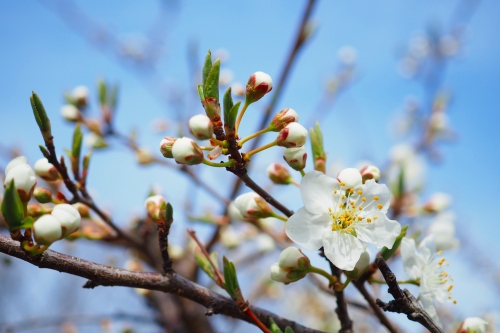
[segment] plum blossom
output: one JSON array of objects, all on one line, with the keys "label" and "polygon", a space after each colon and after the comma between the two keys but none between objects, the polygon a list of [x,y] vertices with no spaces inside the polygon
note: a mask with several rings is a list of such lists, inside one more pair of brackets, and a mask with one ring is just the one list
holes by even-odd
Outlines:
[{"label": "plum blossom", "polygon": [[430,225],[428,229],[428,233],[434,236],[436,247],[437,250],[446,250],[458,248],[461,242],[456,238],[455,233],[455,213],[448,211],[438,214]]},{"label": "plum blossom", "polygon": [[413,239],[403,238],[401,245],[401,253],[405,272],[410,279],[418,281],[420,284],[419,297],[424,309],[437,324],[441,326],[441,322],[437,316],[434,299],[441,303],[451,299],[451,291],[453,287],[453,279],[450,278],[447,272],[442,269],[445,264],[445,258],[440,258],[436,256],[442,252],[436,252],[436,248],[434,236],[430,235],[423,239],[417,248]]},{"label": "plum blossom", "polygon": [[[390,194],[387,186],[377,183],[373,180],[369,180],[362,184],[360,174],[357,182],[353,182],[354,177],[350,174],[352,170],[346,169],[345,174],[349,175],[348,179],[353,187],[347,187],[345,182],[329,177],[318,171],[311,171],[302,178],[300,190],[304,204],[286,223],[286,233],[294,242],[309,250],[317,250],[323,246],[326,257],[338,268],[349,271],[354,269],[364,250],[362,241],[374,244],[378,248],[386,247],[392,248],[396,238],[400,234],[401,226],[397,221],[388,219],[386,215],[390,201]],[[342,171],[339,176],[343,175]]]}]

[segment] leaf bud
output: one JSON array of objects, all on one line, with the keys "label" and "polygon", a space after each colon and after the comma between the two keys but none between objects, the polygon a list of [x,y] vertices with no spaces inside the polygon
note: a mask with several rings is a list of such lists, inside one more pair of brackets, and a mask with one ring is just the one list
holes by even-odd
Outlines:
[{"label": "leaf bud", "polygon": [[306,151],[304,147],[300,147],[296,148],[285,148],[284,150],[283,157],[289,166],[295,170],[299,171],[304,169],[306,165],[307,155]]},{"label": "leaf bud", "polygon": [[37,175],[43,179],[47,181],[54,181],[59,179],[59,174],[55,166],[48,161],[47,158],[40,158],[34,165],[34,170]]},{"label": "leaf bud", "polygon": [[266,94],[272,90],[272,81],[271,77],[267,74],[259,71],[252,74],[249,79],[246,86],[246,103],[250,104],[262,98]]},{"label": "leaf bud", "polygon": [[58,204],[53,208],[51,215],[57,219],[60,223],[60,225],[62,232],[62,237],[66,237],[78,229],[80,225],[81,219],[79,212],[76,208],[69,204]]},{"label": "leaf bud", "polygon": [[203,152],[196,142],[189,138],[184,137],[175,141],[172,147],[172,154],[175,160],[179,164],[184,164],[193,165],[200,164],[203,160],[204,157]]},{"label": "leaf bud", "polygon": [[34,237],[37,243],[41,245],[49,245],[58,240],[62,238],[62,230],[60,221],[52,215],[42,215],[33,225]]},{"label": "leaf bud", "polygon": [[52,194],[50,190],[45,188],[40,187],[36,187],[34,190],[33,195],[36,200],[40,203],[50,203],[52,200]]},{"label": "leaf bud", "polygon": [[277,145],[282,147],[289,148],[302,147],[305,143],[307,138],[308,132],[303,126],[296,122],[292,122],[285,126],[279,133],[277,139]]},{"label": "leaf bud", "polygon": [[162,205],[166,204],[166,202],[165,198],[161,195],[155,195],[147,198],[145,202],[145,206],[148,212],[148,215],[155,221],[159,219]]},{"label": "leaf bud", "polygon": [[263,218],[272,216],[272,210],[271,208],[264,199],[254,192],[249,192],[239,196],[234,200],[234,204],[244,218]]},{"label": "leaf bud", "polygon": [[362,178],[362,182],[364,183],[367,181],[365,180],[374,179],[377,183],[380,179],[380,171],[376,166],[370,165],[362,168],[360,171]]},{"label": "leaf bud", "polygon": [[346,188],[356,188],[356,187],[361,185],[362,183],[362,177],[360,171],[354,168],[348,168],[341,170],[337,177],[337,180],[341,183],[343,183]]},{"label": "leaf bud", "polygon": [[203,114],[199,114],[194,116],[190,118],[188,123],[190,132],[195,138],[199,140],[203,140],[210,139],[213,134],[213,124],[208,116]]},{"label": "leaf bud", "polygon": [[165,158],[173,158],[172,151],[172,147],[176,140],[178,140],[177,138],[168,136],[165,136],[160,143],[160,150],[162,154]]},{"label": "leaf bud", "polygon": [[289,172],[285,166],[281,164],[277,163],[273,163],[268,166],[267,171],[269,178],[276,184],[282,184],[286,185],[291,183],[292,181],[292,177],[291,177]]},{"label": "leaf bud", "polygon": [[286,126],[290,123],[294,122],[298,122],[299,117],[296,111],[290,108],[285,108],[276,114],[271,121],[271,122],[269,126],[270,127],[272,131],[278,132],[280,131]]}]

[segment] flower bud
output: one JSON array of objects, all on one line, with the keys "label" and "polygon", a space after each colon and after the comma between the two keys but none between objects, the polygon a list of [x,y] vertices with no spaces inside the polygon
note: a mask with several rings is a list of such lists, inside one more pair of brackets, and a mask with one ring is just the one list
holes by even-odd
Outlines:
[{"label": "flower bud", "polygon": [[272,216],[272,210],[271,208],[264,199],[254,192],[248,192],[237,197],[234,201],[234,205],[239,211],[242,216],[246,218],[261,218],[268,217]]},{"label": "flower bud", "polygon": [[151,152],[148,148],[139,148],[136,152],[136,158],[137,162],[141,165],[148,165],[154,162],[156,160],[155,159]]},{"label": "flower bud", "polygon": [[287,148],[302,147],[305,143],[307,138],[308,132],[303,126],[296,122],[292,122],[285,126],[279,133],[277,139],[277,145],[282,146]]},{"label": "flower bud", "polygon": [[52,201],[52,194],[50,190],[45,188],[40,187],[36,187],[34,190],[33,195],[36,200],[40,203],[48,203]]},{"label": "flower bud", "polygon": [[285,166],[281,164],[277,163],[273,163],[268,166],[267,171],[269,178],[276,184],[285,184],[283,185],[290,184],[292,181],[292,177],[291,177],[289,172]]},{"label": "flower bud", "polygon": [[459,327],[457,331],[457,333],[486,333],[486,327],[488,324],[486,321],[478,317],[469,317],[464,320]]},{"label": "flower bud", "polygon": [[288,247],[282,251],[279,257],[278,261],[278,265],[283,269],[298,269],[302,270],[306,269],[310,267],[310,262],[308,257],[303,254],[301,250],[295,247]]},{"label": "flower bud", "polygon": [[161,195],[155,195],[147,198],[145,202],[145,206],[148,212],[148,214],[152,219],[157,220],[158,220],[160,216],[161,206],[166,202],[165,198]]},{"label": "flower bud", "polygon": [[380,171],[376,166],[370,165],[362,168],[360,171],[362,178],[362,182],[364,183],[367,181],[365,180],[374,179],[377,183],[380,179]]},{"label": "flower bud", "polygon": [[68,105],[64,105],[61,109],[61,113],[62,117],[68,121],[72,122],[76,122],[82,120],[82,116],[78,108],[75,106],[71,104],[66,104]]},{"label": "flower bud", "polygon": [[58,240],[62,238],[62,232],[61,225],[58,219],[51,215],[43,215],[33,224],[33,228],[34,236],[36,242],[41,245],[49,245]]},{"label": "flower bud", "polygon": [[354,168],[347,168],[340,171],[340,172],[337,177],[338,181],[341,183],[343,183],[346,188],[354,188],[361,185],[362,183],[362,177],[360,171]]},{"label": "flower bud", "polygon": [[306,165],[307,154],[305,148],[303,147],[300,147],[296,148],[285,148],[284,150],[283,157],[289,166],[295,170],[299,171],[304,169]]},{"label": "flower bud", "polygon": [[89,95],[89,91],[87,87],[85,86],[78,86],[73,89],[71,96],[76,104],[80,106],[86,106],[87,104],[88,99]]},{"label": "flower bud", "polygon": [[53,208],[51,215],[57,219],[60,223],[60,226],[62,230],[62,237],[66,237],[78,229],[80,225],[81,220],[81,216],[76,208],[69,204],[58,204]]},{"label": "flower bud", "polygon": [[293,282],[296,280],[290,279],[287,276],[289,272],[282,269],[278,264],[279,263],[276,263],[271,266],[271,279],[277,282],[279,282],[287,284],[291,282]]},{"label": "flower bud", "polygon": [[199,114],[194,116],[190,118],[188,123],[189,125],[190,132],[196,139],[201,140],[205,140],[211,138],[213,134],[213,123],[211,122],[209,117],[203,114]]},{"label": "flower bud", "polygon": [[298,121],[299,117],[295,110],[294,110],[290,108],[285,108],[276,114],[272,120],[269,126],[272,130],[277,132],[280,131],[286,126],[290,123]]},{"label": "flower bud", "polygon": [[86,218],[90,217],[90,211],[88,206],[81,203],[77,203],[73,204],[73,207],[76,208],[82,218]]},{"label": "flower bud", "polygon": [[434,213],[440,212],[445,210],[450,205],[451,201],[451,197],[447,194],[438,192],[439,193],[434,193],[427,201],[424,205],[423,209],[427,212]]},{"label": "flower bud", "polygon": [[173,158],[172,151],[172,147],[176,140],[179,140],[176,138],[168,136],[164,137],[160,143],[160,150],[162,154],[165,158]]},{"label": "flower bud", "polygon": [[184,137],[175,141],[172,147],[172,154],[175,160],[179,164],[186,164],[191,165],[200,164],[204,157],[203,152],[196,142],[189,138]]},{"label": "flower bud", "polygon": [[85,141],[86,145],[95,149],[98,149],[107,147],[108,145],[104,138],[100,135],[95,133],[96,132],[90,132],[87,136],[86,134]]},{"label": "flower bud", "polygon": [[14,179],[14,184],[19,194],[21,201],[25,202],[29,201],[33,193],[36,183],[36,178],[34,173],[30,166],[26,163],[26,158],[23,156],[19,156],[11,161],[6,168],[6,174],[4,184],[8,184]]},{"label": "flower bud", "polygon": [[53,164],[49,163],[47,159],[45,158],[41,158],[36,162],[34,166],[34,170],[37,175],[43,179],[47,181],[54,181],[58,179],[59,179],[59,174],[57,170]]},{"label": "flower bud", "polygon": [[252,74],[250,77],[246,86],[246,103],[249,104],[259,100],[266,94],[272,90],[272,81],[271,77],[267,74],[259,71]]}]

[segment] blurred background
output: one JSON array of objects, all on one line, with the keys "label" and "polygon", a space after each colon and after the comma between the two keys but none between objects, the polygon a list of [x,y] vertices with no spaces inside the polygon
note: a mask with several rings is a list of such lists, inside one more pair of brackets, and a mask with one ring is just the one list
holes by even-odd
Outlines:
[{"label": "blurred background", "polygon": [[[401,223],[411,223],[414,232],[425,232],[436,216],[422,216],[415,211],[437,192],[446,193],[452,200],[445,212],[452,215],[460,246],[445,254],[455,281],[456,305],[444,305],[440,313],[452,323],[470,316],[485,316],[493,329],[499,308],[500,266],[495,256],[500,251],[497,192],[499,126],[500,84],[500,3],[493,0],[357,1],[321,1],[315,6],[308,29],[310,34],[293,65],[274,112],[289,106],[297,111],[302,125],[310,128],[319,119],[328,153],[327,172],[334,177],[341,168],[364,166],[368,161],[384,170],[387,184],[395,179],[390,165],[413,151],[405,182],[411,202]],[[306,1],[274,1],[230,2],[144,1],[139,2],[42,0],[5,3],[0,13],[0,165],[2,170],[16,152],[26,156],[30,165],[42,157],[37,146],[43,143],[28,100],[32,90],[40,95],[50,117],[58,153],[70,147],[74,124],[61,117],[64,96],[82,84],[91,92],[85,115],[90,118],[100,116],[97,83],[100,79],[119,88],[113,127],[125,137],[133,136],[137,147],[162,159],[158,146],[164,135],[188,134],[186,124],[190,116],[203,112],[196,90],[207,49],[222,60],[221,89],[231,86],[236,94],[254,71],[264,71],[277,81],[292,47]],[[140,295],[130,289],[101,287],[91,290],[82,290],[83,279],[40,269],[0,254],[0,323],[12,331],[53,332],[61,329],[70,332],[159,332],[154,313]],[[145,214],[143,203],[151,189],[162,194],[173,204],[176,215],[170,242],[181,247],[187,245],[185,227],[194,228],[202,239],[207,239],[215,227],[195,217],[207,212],[221,213],[221,203],[195,185],[184,174],[158,163],[140,165],[136,152],[116,138],[108,138],[107,148],[94,150],[87,187],[98,204],[111,213],[118,225],[125,227]],[[308,312],[299,307],[320,292],[304,281],[286,286],[258,287],[267,284],[269,266],[278,259],[278,249],[262,251],[262,260],[244,263],[239,270],[247,296],[257,295],[252,303],[319,329],[333,329],[335,299],[318,295],[318,306]],[[54,250],[123,268],[132,255],[121,248],[83,240],[55,244]],[[252,160],[250,175],[294,211],[303,206],[297,189],[273,186],[264,169],[272,162],[282,162],[282,149],[276,147]],[[245,233],[244,245],[224,244],[216,250],[237,260],[257,252],[259,240],[243,227],[235,226],[227,238],[233,241]],[[225,171],[197,166],[191,169],[222,196],[228,198],[235,176]],[[254,132],[271,97],[267,96],[248,109],[241,127],[244,136]],[[218,332],[258,332],[254,326],[215,316],[208,318]],[[411,332],[422,330],[399,315],[387,315]],[[404,277],[400,262],[394,261],[394,271]],[[359,323],[358,330],[377,331]],[[347,293],[354,299],[360,298],[354,289]],[[270,142],[275,134],[267,134],[262,142]],[[210,281],[202,276],[200,283],[208,287]],[[295,288],[305,292],[300,297],[292,292]],[[327,267],[320,257],[314,263]]]}]

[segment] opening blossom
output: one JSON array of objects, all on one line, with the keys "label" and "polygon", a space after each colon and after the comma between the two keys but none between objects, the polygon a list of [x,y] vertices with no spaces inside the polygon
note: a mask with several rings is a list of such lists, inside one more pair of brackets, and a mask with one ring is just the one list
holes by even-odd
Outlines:
[{"label": "opening blossom", "polygon": [[[386,247],[391,249],[402,228],[398,222],[387,218],[386,213],[389,207],[390,197],[389,189],[384,184],[378,184],[373,180],[369,180],[363,185],[361,175],[356,169],[345,169],[339,175],[339,180],[329,177],[318,171],[311,171],[302,178],[300,189],[304,205],[286,222],[286,233],[294,242],[309,250],[317,250],[323,246],[326,257],[338,268],[349,271],[354,269],[364,250],[362,241],[374,244],[378,248]],[[353,173],[357,171],[357,176]]]},{"label": "opening blossom", "polygon": [[401,245],[401,254],[403,261],[403,265],[405,272],[410,279],[420,281],[419,297],[424,309],[439,326],[442,326],[437,314],[433,299],[441,303],[451,299],[451,291],[453,287],[452,281],[447,272],[442,269],[445,264],[445,258],[439,258],[435,255],[442,252],[436,252],[436,248],[434,236],[430,235],[423,239],[417,248],[413,239],[403,238]]}]

